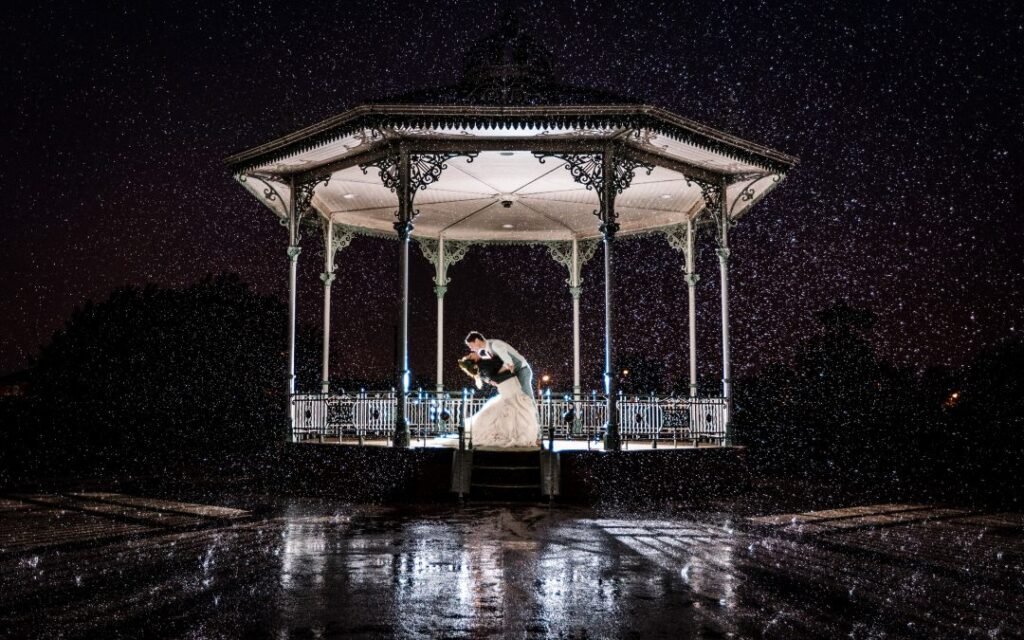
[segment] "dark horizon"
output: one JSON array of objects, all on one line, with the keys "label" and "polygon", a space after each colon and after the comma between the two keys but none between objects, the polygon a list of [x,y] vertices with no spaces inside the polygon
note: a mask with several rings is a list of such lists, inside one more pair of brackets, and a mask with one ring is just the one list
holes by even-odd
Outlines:
[{"label": "dark horizon", "polygon": [[[627,94],[802,159],[783,184],[736,226],[730,274],[734,365],[737,378],[784,359],[813,326],[813,313],[839,299],[877,313],[877,353],[900,366],[958,365],[1021,329],[1024,225],[1014,216],[1024,210],[1022,118],[1020,8],[818,6],[812,3],[767,15],[712,3],[669,9],[648,2],[623,10],[606,1],[569,8],[560,3],[522,2],[520,16],[554,52],[556,69],[566,82]],[[17,8],[5,27],[8,108],[13,142],[4,159],[11,197],[6,220],[6,278],[0,288],[0,313],[10,324],[0,341],[0,374],[20,370],[85,299],[101,300],[122,284],[183,286],[210,272],[235,271],[262,293],[286,297],[285,233],[273,216],[230,179],[223,158],[382,95],[457,81],[468,46],[495,27],[500,11],[492,5],[425,2],[409,13],[388,4],[339,12],[303,6],[283,17],[266,7]],[[517,344],[542,369],[571,376],[571,316],[564,269],[536,248],[477,248],[452,269],[446,305],[446,358],[452,362],[467,330],[477,329]],[[621,242],[618,326],[622,359],[656,353],[668,371],[685,371],[686,335],[682,258],[659,239]],[[331,362],[363,372],[390,373],[397,269],[394,243],[362,237],[337,256]],[[434,302],[430,267],[414,247],[410,316],[413,370],[428,379],[433,371]],[[699,260],[698,339],[702,374],[714,377],[718,366],[718,273],[706,238]],[[584,270],[583,327],[584,377],[596,382],[600,368],[601,303],[599,260]],[[318,327],[321,311],[319,238],[306,235],[300,264],[300,321]]]}]

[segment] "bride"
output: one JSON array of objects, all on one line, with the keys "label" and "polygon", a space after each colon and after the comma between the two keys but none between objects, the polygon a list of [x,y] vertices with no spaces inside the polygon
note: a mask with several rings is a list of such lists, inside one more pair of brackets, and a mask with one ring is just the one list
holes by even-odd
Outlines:
[{"label": "bride", "polygon": [[507,371],[501,371],[502,361],[497,358],[485,358],[474,352],[459,360],[459,367],[473,378],[478,389],[485,382],[497,387],[498,394],[487,401],[479,411],[466,419],[466,429],[470,432],[474,448],[480,447],[497,448],[535,448],[541,446],[536,404],[533,399],[524,393],[516,375]]}]

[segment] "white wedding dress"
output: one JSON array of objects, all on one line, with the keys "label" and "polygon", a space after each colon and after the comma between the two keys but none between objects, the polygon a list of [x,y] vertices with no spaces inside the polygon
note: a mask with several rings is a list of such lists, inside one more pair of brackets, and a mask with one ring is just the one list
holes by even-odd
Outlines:
[{"label": "white wedding dress", "polygon": [[466,419],[466,429],[471,435],[473,448],[536,448],[540,433],[535,401],[524,393],[518,379],[513,377],[498,384],[498,394],[488,400],[478,412]]}]

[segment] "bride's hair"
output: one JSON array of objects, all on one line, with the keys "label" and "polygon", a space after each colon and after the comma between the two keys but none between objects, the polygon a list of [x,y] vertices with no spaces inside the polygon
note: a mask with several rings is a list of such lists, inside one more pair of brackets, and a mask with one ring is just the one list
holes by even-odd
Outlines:
[{"label": "bride's hair", "polygon": [[459,359],[458,364],[461,370],[471,377],[474,381],[475,386],[479,389],[483,386],[478,363],[471,358],[471,356],[465,356]]},{"label": "bride's hair", "polygon": [[472,331],[465,337],[465,343],[468,344],[477,340],[482,341],[487,341],[484,337],[480,332],[476,331]]},{"label": "bride's hair", "polygon": [[469,356],[465,356],[458,361],[458,364],[461,370],[471,377],[477,377],[479,374],[479,367],[478,363],[472,360]]}]

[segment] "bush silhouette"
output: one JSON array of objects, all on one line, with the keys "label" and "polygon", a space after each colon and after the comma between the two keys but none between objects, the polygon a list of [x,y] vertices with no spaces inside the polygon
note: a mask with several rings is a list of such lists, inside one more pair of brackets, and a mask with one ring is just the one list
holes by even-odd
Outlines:
[{"label": "bush silhouette", "polygon": [[[878,495],[946,498],[981,497],[1008,498],[1019,470],[1024,441],[1024,386],[1019,372],[1024,369],[1024,348],[1020,340],[1008,341],[986,352],[958,371],[929,371],[924,377],[881,361],[870,346],[874,315],[839,303],[816,314],[819,329],[800,344],[790,362],[769,366],[756,377],[738,382],[733,430],[739,442],[750,446],[753,460],[762,473],[779,477],[834,480],[846,487],[869,488]],[[958,390],[959,403],[949,403],[951,393]]]},{"label": "bush silhouette", "polygon": [[154,467],[171,458],[229,451],[246,452],[282,439],[285,426],[285,392],[287,307],[274,297],[256,295],[237,275],[206,276],[201,282],[179,290],[154,286],[118,288],[104,303],[88,303],[74,312],[70,320],[42,350],[31,372],[28,401],[36,415],[31,450],[57,464],[106,464]]}]

